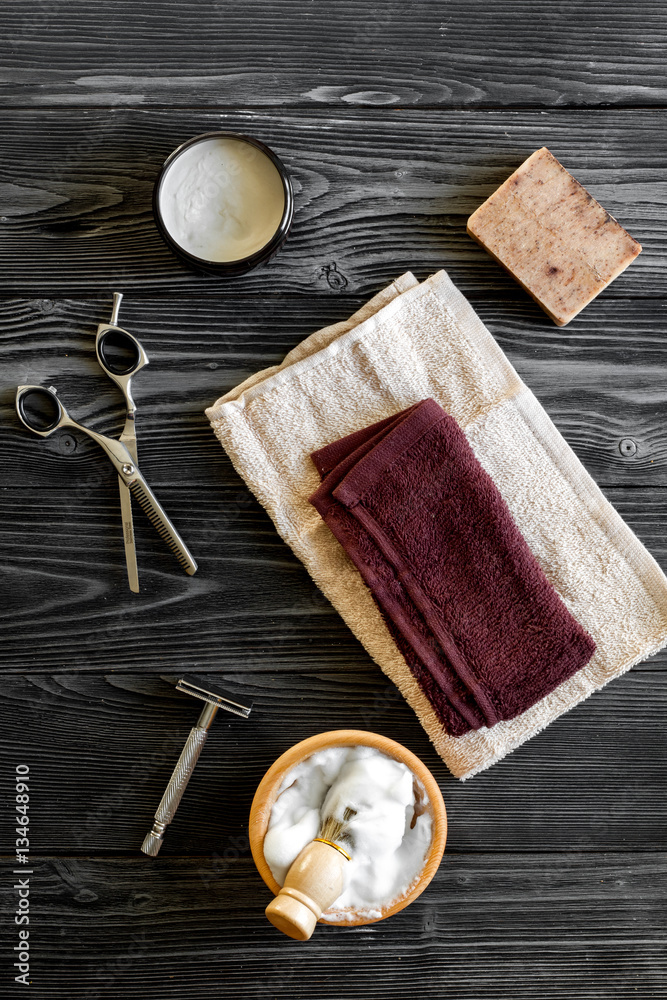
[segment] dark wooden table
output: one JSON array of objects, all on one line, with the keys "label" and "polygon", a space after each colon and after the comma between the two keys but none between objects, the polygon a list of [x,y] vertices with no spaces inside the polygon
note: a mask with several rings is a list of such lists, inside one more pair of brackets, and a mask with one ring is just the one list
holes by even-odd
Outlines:
[{"label": "dark wooden table", "polygon": [[[14,980],[15,923],[13,787],[16,765],[30,767],[30,996],[40,998],[346,998],[665,998],[666,656],[661,654],[617,680],[501,763],[465,784],[452,779],[413,714],[323,598],[230,465],[202,411],[251,372],[279,361],[305,334],[346,317],[399,273],[411,268],[420,279],[443,266],[468,297],[593,476],[654,555],[667,566],[667,484],[666,79],[667,8],[662,2],[449,0],[406,2],[239,0],[6,2],[2,6],[0,173],[0,348],[2,359],[2,682],[1,686],[3,907],[7,915],[0,996],[26,993]],[[308,945],[282,939],[263,918],[268,893],[253,867],[246,835],[249,802],[264,771],[283,750],[314,732],[345,727],[373,729],[399,740],[421,756],[439,780],[449,810],[450,833],[444,862],[426,894],[389,921],[350,931],[320,928]],[[530,153],[545,143],[645,247],[638,261],[570,326],[559,331],[465,233],[466,216]],[[296,188],[296,220],[286,248],[269,265],[231,283],[198,277],[181,267],[160,240],[151,217],[151,187],[162,160],[184,138],[219,127],[243,131],[269,142],[291,168]],[[151,366],[136,379],[140,460],[145,473],[199,560],[199,574],[186,578],[138,510],[135,514],[142,592],[133,597],[126,584],[115,473],[94,445],[73,433],[42,441],[20,427],[13,409],[15,386],[23,381],[57,385],[74,414],[102,432],[118,435],[125,415],[120,396],[95,363],[93,333],[109,313],[112,291],[125,292],[120,321],[147,347]],[[255,701],[251,721],[219,717],[158,860],[143,857],[138,849],[197,709],[172,686],[188,670]]]}]

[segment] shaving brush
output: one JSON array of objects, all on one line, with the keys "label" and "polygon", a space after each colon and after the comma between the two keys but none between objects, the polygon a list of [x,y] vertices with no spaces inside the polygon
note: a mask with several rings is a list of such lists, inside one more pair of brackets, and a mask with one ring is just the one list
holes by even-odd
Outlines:
[{"label": "shaving brush", "polygon": [[304,847],[289,869],[282,889],[264,911],[272,924],[288,936],[297,940],[309,940],[318,920],[341,894],[344,888],[344,867],[352,858],[346,847],[351,847],[351,837],[347,823],[357,812],[348,806],[344,811],[342,820],[330,815],[323,819],[319,829],[319,836]]}]

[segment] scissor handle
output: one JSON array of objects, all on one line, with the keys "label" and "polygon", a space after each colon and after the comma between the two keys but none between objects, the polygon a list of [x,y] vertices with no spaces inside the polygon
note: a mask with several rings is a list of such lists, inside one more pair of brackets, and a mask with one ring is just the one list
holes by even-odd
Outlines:
[{"label": "scissor handle", "polygon": [[24,385],[17,388],[16,407],[19,418],[28,429],[43,437],[47,437],[61,426],[71,427],[85,434],[100,445],[111,461],[125,485],[130,489],[165,542],[172,550],[186,573],[193,575],[197,569],[197,564],[136,465],[136,461],[123,442],[98,433],[74,421],[58,398],[55,388],[35,385]]},{"label": "scissor handle", "polygon": [[25,385],[17,387],[16,402],[17,414],[24,425],[33,432],[43,437],[47,437],[55,431],[67,417],[66,411],[58,398],[56,389],[52,387],[47,388],[36,385]]},{"label": "scissor handle", "polygon": [[[103,325],[98,330],[96,341],[96,353],[100,365],[111,377],[131,376],[148,363],[148,359],[139,341],[132,335],[121,328],[114,325]],[[122,351],[121,356],[114,356],[113,351]]]},{"label": "scissor handle", "polygon": [[47,437],[61,427],[71,428],[79,431],[94,440],[105,452],[120,475],[124,475],[124,467],[134,470],[135,459],[122,442],[99,433],[73,420],[58,398],[56,389],[52,387],[46,388],[36,385],[18,386],[16,398],[16,407],[19,418],[28,429],[43,437]]}]

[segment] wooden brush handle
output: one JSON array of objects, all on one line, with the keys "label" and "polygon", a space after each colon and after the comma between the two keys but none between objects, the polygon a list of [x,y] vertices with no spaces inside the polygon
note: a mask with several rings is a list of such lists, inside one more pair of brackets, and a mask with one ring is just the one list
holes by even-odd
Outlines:
[{"label": "wooden brush handle", "polygon": [[328,844],[318,841],[312,841],[299,854],[290,868],[280,893],[267,907],[265,912],[270,922],[289,937],[299,940],[309,940],[322,913],[341,895],[344,887],[343,872],[347,859],[340,851]]}]

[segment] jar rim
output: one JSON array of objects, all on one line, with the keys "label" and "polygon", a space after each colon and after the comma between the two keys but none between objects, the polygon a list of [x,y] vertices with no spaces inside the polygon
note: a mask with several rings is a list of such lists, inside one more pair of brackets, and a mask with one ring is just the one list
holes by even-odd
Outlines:
[{"label": "jar rim", "polygon": [[[282,161],[272,149],[260,140],[242,133],[226,130],[221,130],[199,134],[186,140],[173,150],[162,164],[153,188],[153,212],[154,220],[162,238],[185,263],[213,274],[234,276],[242,274],[270,258],[284,244],[292,223],[294,211],[294,195],[290,174]],[[277,170],[282,182],[284,202],[281,220],[269,240],[251,254],[226,261],[213,260],[195,255],[188,250],[171,234],[164,221],[160,204],[160,194],[163,182],[177,159],[188,149],[195,145],[213,139],[230,139],[254,146],[270,160]]]}]

